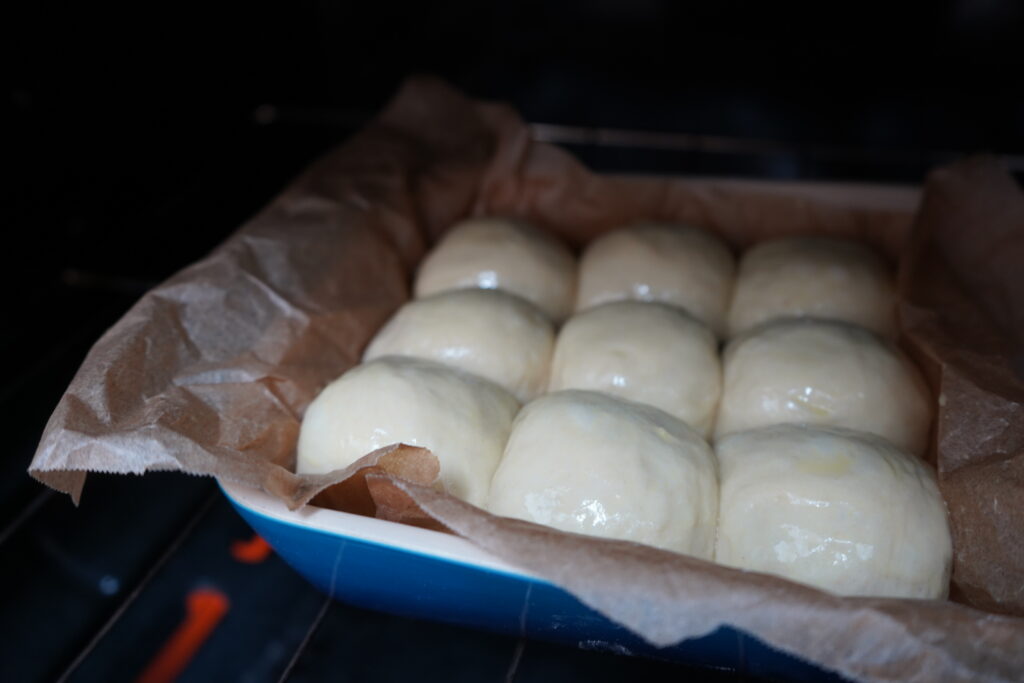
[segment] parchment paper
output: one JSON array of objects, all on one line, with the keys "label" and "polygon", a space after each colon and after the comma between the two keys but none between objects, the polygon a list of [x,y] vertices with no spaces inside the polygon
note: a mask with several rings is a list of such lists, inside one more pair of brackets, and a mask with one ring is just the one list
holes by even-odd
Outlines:
[{"label": "parchment paper", "polygon": [[[942,169],[930,176],[918,214],[881,192],[814,196],[739,183],[595,175],[558,148],[533,142],[522,120],[505,106],[471,101],[434,79],[410,80],[380,116],[344,146],[324,157],[212,254],[148,293],[93,347],[50,419],[29,473],[78,500],[88,471],[135,473],[175,468],[263,487],[295,508],[316,497],[317,503],[456,532],[496,555],[550,580],[658,646],[707,633],[725,623],[742,629],[781,649],[864,680],[1020,680],[1024,665],[1024,619],[992,613],[1024,615],[1024,383],[1020,376],[1024,330],[1024,199],[1012,180],[990,159],[975,159]],[[301,414],[322,387],[356,362],[370,336],[407,297],[412,273],[423,252],[451,223],[469,214],[512,214],[530,219],[577,245],[625,221],[643,218],[685,220],[720,232],[737,248],[769,236],[813,232],[850,235],[867,241],[900,265],[904,342],[925,365],[941,395],[934,453],[955,536],[954,591],[958,599],[987,611],[949,602],[837,597],[777,578],[739,571],[635,544],[580,537],[490,515],[436,491],[437,459],[423,448],[384,448],[343,471],[304,478],[291,473]]]}]

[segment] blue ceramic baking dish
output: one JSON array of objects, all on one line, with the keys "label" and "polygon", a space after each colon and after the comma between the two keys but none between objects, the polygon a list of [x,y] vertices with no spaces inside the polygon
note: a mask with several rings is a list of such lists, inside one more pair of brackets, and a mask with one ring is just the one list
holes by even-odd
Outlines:
[{"label": "blue ceramic baking dish", "polygon": [[637,655],[735,671],[754,676],[799,681],[843,679],[772,649],[745,633],[728,628],[664,649],[655,648],[591,609],[560,588],[487,554],[463,539],[448,534],[311,506],[294,512],[261,490],[221,481],[222,490],[249,525],[266,540],[283,559],[320,590],[345,603],[385,612],[570,644],[580,647]]}]

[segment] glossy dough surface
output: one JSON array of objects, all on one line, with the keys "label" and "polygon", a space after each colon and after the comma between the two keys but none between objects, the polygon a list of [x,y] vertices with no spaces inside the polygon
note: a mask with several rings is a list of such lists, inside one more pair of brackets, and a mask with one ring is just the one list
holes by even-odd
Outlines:
[{"label": "glossy dough surface", "polygon": [[895,285],[893,275],[885,262],[867,246],[853,241],[827,237],[797,237],[767,241],[751,246],[741,258],[729,315],[729,336],[737,335],[763,322],[782,317],[811,317],[844,321],[860,325],[885,336],[892,336],[895,330]]},{"label": "glossy dough surface", "polygon": [[684,421],[706,437],[711,430],[721,389],[721,371],[716,339],[708,328],[677,308],[661,304],[632,301],[620,301],[594,307],[577,314],[568,321],[559,333],[551,366],[549,390],[576,389],[598,391],[659,408]]},{"label": "glossy dough surface", "polygon": [[762,426],[783,423],[806,423],[837,426],[873,433],[888,439],[898,447],[914,454],[922,454],[927,444],[932,411],[930,394],[917,368],[899,351],[866,330],[843,323],[792,319],[768,324],[734,340],[727,346],[723,360],[724,383],[716,428],[717,436]]},{"label": "glossy dough surface", "polygon": [[415,284],[415,297],[423,297],[442,291],[467,288],[500,289],[517,295],[535,304],[555,321],[561,322],[571,313],[575,294],[576,262],[571,252],[551,235],[534,228],[524,222],[506,218],[489,217],[469,219],[453,227],[426,257],[420,267]]},{"label": "glossy dough surface", "polygon": [[725,320],[734,279],[735,267],[733,256],[721,240],[705,231],[682,225],[651,223],[643,223],[608,233],[591,242],[584,251],[580,266],[580,276],[576,307],[577,311],[608,302],[628,299],[660,302],[681,307],[720,335],[724,332]]},{"label": "glossy dough surface", "polygon": [[376,449],[398,442],[428,448],[439,458],[441,470],[440,479],[446,491],[473,504],[482,505],[519,405],[512,395],[491,382],[431,361],[398,357],[384,357],[355,367],[327,386],[307,409],[300,431],[296,471],[301,474],[323,473],[344,467]]},{"label": "glossy dough surface", "polygon": [[546,395],[526,406],[519,414],[492,484],[488,507],[495,514],[523,519],[567,531],[645,543],[708,559],[713,553],[718,489],[714,456],[707,444],[682,422],[661,411],[594,392],[566,391]]},{"label": "glossy dough surface", "polygon": [[947,595],[952,551],[945,507],[930,469],[918,459],[874,436],[833,428],[809,428],[792,425],[780,425],[726,436],[716,444],[721,479],[720,508],[716,561],[726,565],[779,575],[843,595],[940,598]]},{"label": "glossy dough surface", "polygon": [[551,322],[541,311],[523,299],[500,291],[468,289],[445,292],[408,302],[379,331],[365,351],[364,360],[390,355],[403,355],[429,359],[479,375],[500,385],[524,402],[531,400],[545,390],[554,340],[554,330]]}]

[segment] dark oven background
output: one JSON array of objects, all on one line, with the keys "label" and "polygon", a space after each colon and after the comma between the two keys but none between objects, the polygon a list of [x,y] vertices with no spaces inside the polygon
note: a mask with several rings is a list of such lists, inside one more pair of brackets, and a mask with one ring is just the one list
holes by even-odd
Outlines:
[{"label": "dark oven background", "polygon": [[[327,603],[255,540],[210,482],[171,473],[134,478],[91,476],[81,508],[33,483],[24,473],[49,413],[90,345],[144,290],[206,253],[318,154],[344,139],[384,103],[405,75],[435,72],[474,96],[510,101],[531,121],[573,126],[696,135],[697,143],[622,146],[572,145],[573,150],[596,169],[797,179],[846,179],[917,183],[928,167],[967,152],[1001,152],[1018,172],[1024,169],[1024,50],[1020,50],[1024,9],[1015,0],[818,4],[612,0],[488,3],[440,1],[431,3],[298,1],[267,6],[147,3],[121,8],[24,6],[8,9],[4,229],[7,316],[0,330],[0,347],[7,360],[0,387],[6,448],[0,459],[0,680],[111,680],[181,676],[183,680],[406,680],[415,675],[448,680],[614,680],[628,675],[660,680],[694,673],[677,667],[406,620]],[[756,679],[757,670],[696,674],[723,680]],[[699,141],[727,139],[729,152],[713,151]],[[167,648],[184,632],[184,649]]]}]

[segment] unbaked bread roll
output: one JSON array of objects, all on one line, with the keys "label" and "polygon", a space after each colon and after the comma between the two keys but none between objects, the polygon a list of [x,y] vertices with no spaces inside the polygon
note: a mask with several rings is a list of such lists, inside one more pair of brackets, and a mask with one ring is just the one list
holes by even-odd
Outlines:
[{"label": "unbaked bread roll", "polygon": [[440,461],[440,480],[447,492],[476,505],[482,505],[519,405],[513,396],[495,384],[467,373],[430,361],[404,357],[384,357],[355,367],[327,386],[309,406],[303,420],[298,442],[297,472],[301,474],[326,473],[346,466],[378,448],[397,443],[429,448]]},{"label": "unbaked bread roll", "polygon": [[541,311],[527,301],[501,291],[469,289],[444,292],[408,302],[380,330],[364,352],[364,361],[391,354],[429,359],[479,375],[500,385],[524,402],[530,401],[545,390],[555,334],[552,323]]},{"label": "unbaked bread roll", "polygon": [[663,304],[632,301],[619,301],[594,307],[577,314],[568,321],[559,333],[551,366],[549,390],[578,389],[598,391],[657,407],[684,421],[704,436],[709,436],[721,388],[721,371],[716,339],[709,329],[680,309]]},{"label": "unbaked bread roll", "polygon": [[729,315],[730,336],[739,334],[763,322],[782,317],[812,317],[845,321],[863,326],[885,336],[892,336],[895,328],[895,288],[893,275],[885,262],[867,246],[854,241],[832,237],[815,236],[777,239],[760,243],[746,251],[741,259]]},{"label": "unbaked bread roll", "polygon": [[718,490],[714,457],[706,443],[682,422],[659,410],[595,392],[565,391],[546,395],[525,406],[516,420],[502,459],[493,480],[487,508],[496,514],[528,520],[567,531],[634,541],[710,559],[714,544]]},{"label": "unbaked bread roll", "polygon": [[898,447],[914,454],[922,454],[927,444],[933,408],[929,392],[918,370],[906,356],[868,331],[850,324],[806,319],[786,319],[767,324],[731,341],[725,351],[723,361],[724,382],[715,432],[717,436],[778,423],[806,423],[838,426],[873,433],[888,439]]},{"label": "unbaked bread roll", "polygon": [[552,236],[537,229],[522,221],[508,218],[489,217],[469,219],[451,228],[441,241],[426,257],[420,267],[415,284],[415,297],[424,297],[440,291],[469,288],[500,289],[518,295],[536,305],[558,323],[571,313],[575,294],[576,272],[575,259],[569,250]]},{"label": "unbaked bread roll", "polygon": [[643,223],[608,233],[589,243],[582,256],[576,307],[578,311],[606,302],[629,299],[661,302],[681,307],[713,329],[719,335],[724,332],[725,318],[733,284],[735,265],[732,254],[721,240],[705,231],[684,225],[653,223]]},{"label": "unbaked bread roll", "polygon": [[745,569],[772,573],[840,594],[916,598],[941,598],[947,595],[951,558],[951,541],[944,505],[931,470],[917,458],[899,450],[876,436],[841,429],[779,425],[726,436],[716,444],[721,484],[716,562]]}]

